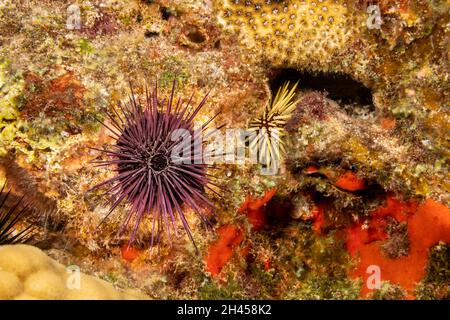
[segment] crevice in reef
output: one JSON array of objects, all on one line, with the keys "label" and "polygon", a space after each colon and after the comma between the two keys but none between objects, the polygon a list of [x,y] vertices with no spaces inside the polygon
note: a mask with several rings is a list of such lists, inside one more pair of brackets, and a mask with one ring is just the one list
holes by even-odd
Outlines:
[{"label": "crevice in reef", "polygon": [[271,90],[274,95],[278,89],[284,82],[289,81],[292,83],[299,81],[299,88],[303,91],[318,91],[322,92],[326,91],[328,98],[335,101],[345,109],[345,111],[351,115],[358,115],[362,113],[373,112],[375,109],[373,103],[371,90],[361,83],[342,73],[315,73],[295,70],[297,69],[272,69],[269,74],[269,82]]}]

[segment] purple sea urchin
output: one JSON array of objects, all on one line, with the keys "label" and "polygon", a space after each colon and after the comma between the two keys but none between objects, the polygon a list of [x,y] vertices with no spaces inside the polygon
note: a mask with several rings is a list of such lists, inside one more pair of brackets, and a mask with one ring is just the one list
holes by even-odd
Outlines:
[{"label": "purple sea urchin", "polygon": [[129,101],[119,105],[120,116],[118,110],[113,109],[113,113],[108,115],[111,124],[103,124],[113,135],[116,143],[108,150],[99,150],[111,159],[98,161],[98,166],[114,167],[115,176],[93,188],[97,188],[106,185],[111,186],[107,191],[111,196],[108,202],[111,206],[108,215],[123,201],[129,202],[130,208],[119,231],[121,234],[133,219],[134,225],[130,239],[130,244],[134,239],[142,219],[147,215],[152,216],[151,248],[156,238],[159,245],[161,232],[164,228],[170,240],[173,233],[177,234],[176,220],[180,220],[191,241],[195,244],[183,207],[192,209],[204,223],[209,224],[205,212],[213,212],[214,206],[205,195],[205,188],[214,191],[209,185],[214,185],[211,175],[207,174],[207,165],[202,162],[203,133],[214,118],[210,119],[198,129],[194,129],[194,118],[207,101],[207,94],[197,107],[191,107],[192,95],[185,105],[180,98],[174,103],[175,82],[167,103],[158,101],[157,87],[154,91],[145,90],[145,101],[136,98],[132,89]]}]

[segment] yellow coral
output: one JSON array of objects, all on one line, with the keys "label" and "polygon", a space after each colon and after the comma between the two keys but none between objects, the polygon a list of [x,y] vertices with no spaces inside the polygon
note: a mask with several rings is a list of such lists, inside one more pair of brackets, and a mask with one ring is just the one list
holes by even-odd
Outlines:
[{"label": "yellow coral", "polygon": [[0,271],[0,299],[10,299],[19,294],[23,291],[23,285],[15,274],[8,272],[4,271]]},{"label": "yellow coral", "polygon": [[65,267],[49,257],[39,249],[35,247],[27,245],[6,245],[0,247],[0,299],[15,299],[20,300],[43,299],[75,299],[79,300],[96,299],[111,299],[115,300],[126,299],[132,300],[139,299],[147,299],[148,297],[134,290],[118,291],[108,282],[80,273],[79,282],[79,286],[70,286],[70,277],[73,277],[73,273],[67,271]]},{"label": "yellow coral", "polygon": [[339,0],[309,0],[287,1],[265,0],[256,1],[234,0],[218,0],[214,3],[218,11],[218,17],[219,23],[229,30],[239,33],[241,41],[248,47],[261,54],[274,65],[300,65],[325,71],[329,69],[332,59],[350,43],[351,39],[358,31],[361,24],[363,15],[356,15],[351,13],[346,2]]}]

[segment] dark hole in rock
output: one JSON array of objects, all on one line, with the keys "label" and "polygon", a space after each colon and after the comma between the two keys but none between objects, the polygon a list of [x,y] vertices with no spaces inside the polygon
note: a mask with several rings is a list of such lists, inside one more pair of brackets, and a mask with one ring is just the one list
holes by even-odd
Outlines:
[{"label": "dark hole in rock", "polygon": [[136,21],[137,23],[141,23],[143,19],[142,13],[140,12],[138,12],[136,16]]},{"label": "dark hole in rock", "polygon": [[161,16],[162,14],[162,19],[165,20],[170,20],[168,19],[172,16],[172,12],[171,9],[167,8],[168,7],[162,7],[160,10]]},{"label": "dark hole in rock", "polygon": [[191,42],[199,44],[204,42],[206,39],[206,38],[203,34],[198,28],[194,27],[188,32],[187,36],[188,38]]},{"label": "dark hole in rock", "polygon": [[267,203],[265,211],[267,217],[267,221],[270,226],[283,226],[288,224],[292,220],[291,216],[291,212],[294,210],[293,205],[290,198],[276,195]]},{"label": "dark hole in rock", "polygon": [[159,36],[159,32],[153,31],[151,31],[147,30],[146,32],[145,30],[144,36],[147,38],[151,38]]},{"label": "dark hole in rock", "polygon": [[328,92],[328,98],[333,100],[344,106],[350,106],[353,108],[364,107],[368,108],[370,112],[375,110],[372,100],[372,95],[371,90],[349,76],[341,73],[315,73],[302,71],[298,71],[294,69],[275,69],[269,74],[271,91],[275,94],[280,86],[286,81],[290,81],[292,83],[299,81],[299,86],[300,90],[313,90],[322,92],[324,91]]}]

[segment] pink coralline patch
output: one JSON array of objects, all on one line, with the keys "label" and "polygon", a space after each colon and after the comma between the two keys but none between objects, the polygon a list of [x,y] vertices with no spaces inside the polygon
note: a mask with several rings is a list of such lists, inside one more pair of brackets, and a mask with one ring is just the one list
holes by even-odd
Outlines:
[{"label": "pink coralline patch", "polygon": [[366,184],[365,180],[360,178],[354,173],[350,171],[349,171],[347,172],[346,172],[338,178],[334,184],[336,186],[344,190],[349,191],[355,191],[362,190],[366,189]]},{"label": "pink coralline patch", "polygon": [[355,278],[360,277],[364,280],[361,292],[362,298],[372,291],[366,285],[368,277],[372,274],[366,272],[368,267],[372,265],[379,266],[381,273],[381,281],[388,281],[401,286],[407,290],[409,300],[414,297],[413,292],[415,285],[423,279],[425,275],[425,271],[428,260],[428,255],[429,249],[440,241],[450,243],[450,209],[447,207],[431,199],[426,200],[423,204],[417,205],[410,203],[402,203],[394,199],[385,207],[377,210],[378,216],[396,216],[407,221],[408,225],[408,235],[410,242],[410,248],[409,255],[400,257],[395,259],[391,259],[384,255],[381,248],[382,241],[377,240],[371,241],[367,241],[364,234],[361,236],[356,233],[349,232],[347,239],[347,249],[359,255],[359,263],[357,267],[350,271],[350,276]]},{"label": "pink coralline patch", "polygon": [[417,204],[413,201],[409,202],[402,202],[389,195],[387,198],[386,205],[378,208],[371,213],[371,219],[366,226],[361,223],[357,223],[346,230],[346,247],[349,253],[353,256],[365,245],[375,241],[383,240],[387,238],[387,234],[385,230],[387,223],[386,217],[391,217],[400,222],[407,220],[410,215],[414,213],[417,208]]},{"label": "pink coralline patch", "polygon": [[266,225],[267,219],[265,210],[265,206],[272,198],[275,194],[277,190],[275,189],[270,189],[265,192],[263,197],[259,199],[256,199],[249,195],[237,212],[241,213],[245,213],[249,221],[252,225],[254,231],[261,230]]},{"label": "pink coralline patch", "polygon": [[319,170],[320,168],[316,166],[310,165],[312,166],[308,166],[305,170],[305,173],[308,174],[313,174],[319,172]]},{"label": "pink coralline patch", "polygon": [[264,262],[264,269],[266,272],[270,270],[271,265],[271,261],[270,259],[266,259]]},{"label": "pink coralline patch", "polygon": [[318,173],[324,175],[329,179],[334,180],[334,185],[341,189],[352,192],[354,191],[365,190],[367,187],[366,181],[363,179],[358,177],[354,172],[348,171],[344,173],[336,178],[337,174],[333,170],[326,168],[321,168],[312,165],[305,168],[304,172],[308,175],[314,174]]},{"label": "pink coralline patch", "polygon": [[[210,272],[212,276],[218,276],[223,268],[230,260],[233,255],[234,248],[241,244],[245,236],[245,232],[240,228],[234,225],[224,225],[218,229],[218,239],[210,245],[206,259],[206,270]],[[267,219],[266,217],[265,206],[272,198],[276,194],[276,189],[271,189],[266,191],[263,197],[259,199],[256,199],[251,196],[248,196],[239,209],[237,213],[245,213],[254,230],[260,230],[265,226]],[[251,248],[249,244],[247,246],[240,250],[240,254],[244,257],[248,256]]]},{"label": "pink coralline patch", "polygon": [[312,229],[315,234],[321,234],[322,232],[322,228],[325,222],[325,210],[324,205],[320,204],[316,206],[312,212],[312,218],[313,222]]},{"label": "pink coralline patch", "polygon": [[139,251],[136,249],[132,247],[127,244],[123,244],[125,245],[122,245],[121,250],[122,259],[128,262],[131,262],[135,260],[139,255]]},{"label": "pink coralline patch", "polygon": [[376,226],[371,226],[368,228],[364,228],[362,224],[359,223],[347,229],[346,242],[346,247],[351,256],[355,256],[357,252],[366,245],[374,241],[382,240],[386,239],[387,235],[384,230],[379,228],[380,224],[381,223],[377,223]]},{"label": "pink coralline patch", "polygon": [[412,201],[407,202],[403,202],[396,199],[392,196],[388,196],[386,202],[386,206],[380,207],[373,212],[371,216],[378,218],[383,218],[389,216],[399,221],[406,221],[410,215],[416,212],[418,206],[416,202]]},{"label": "pink coralline patch", "polygon": [[380,124],[382,128],[386,130],[390,130],[394,129],[396,125],[396,121],[395,118],[383,118],[380,120]]},{"label": "pink coralline patch", "polygon": [[244,237],[244,233],[239,227],[232,225],[224,225],[217,230],[218,238],[215,242],[210,245],[206,258],[206,270],[210,272],[213,277],[219,275],[223,267],[228,263],[231,258],[233,254],[233,249],[237,246],[243,241]]}]

